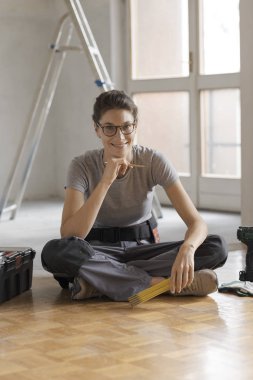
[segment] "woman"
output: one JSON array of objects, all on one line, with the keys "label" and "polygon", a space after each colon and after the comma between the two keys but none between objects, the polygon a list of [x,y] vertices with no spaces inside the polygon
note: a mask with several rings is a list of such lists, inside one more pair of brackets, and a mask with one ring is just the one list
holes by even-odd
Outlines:
[{"label": "woman", "polygon": [[[207,227],[186,193],[172,164],[161,154],[152,149],[133,144],[137,128],[137,108],[131,98],[121,91],[113,90],[101,94],[95,101],[93,117],[95,131],[102,144],[104,149],[89,151],[72,161],[67,178],[64,207],[62,216],[61,233],[62,239],[56,239],[47,243],[42,252],[42,262],[45,269],[53,273],[63,287],[68,287],[68,281],[73,282],[71,294],[73,299],[83,299],[100,295],[105,295],[116,301],[126,300],[132,295],[161,281],[167,277],[171,277],[171,294],[182,295],[206,295],[217,290],[217,277],[212,269],[222,266],[226,261],[227,253],[224,243],[218,235],[207,236]],[[173,206],[185,223],[187,228],[184,240],[170,243],[158,243],[156,228],[152,215],[153,188],[158,184],[163,187]]]}]

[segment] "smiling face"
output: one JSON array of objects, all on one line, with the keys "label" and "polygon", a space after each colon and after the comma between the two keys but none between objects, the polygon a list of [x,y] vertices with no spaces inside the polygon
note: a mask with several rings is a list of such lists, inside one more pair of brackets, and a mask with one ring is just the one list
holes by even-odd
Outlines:
[{"label": "smiling face", "polygon": [[[132,146],[133,146],[136,129],[130,134],[124,135],[118,127],[115,135],[110,137],[105,135],[102,128],[98,126],[95,126],[96,132],[99,138],[101,138],[104,148],[104,159],[105,161],[112,157],[116,158],[120,158],[125,157],[130,163],[132,159]],[[129,125],[134,122],[134,118],[131,112],[127,110],[123,109],[110,109],[104,113],[99,121],[99,126],[119,126],[123,127]]]}]

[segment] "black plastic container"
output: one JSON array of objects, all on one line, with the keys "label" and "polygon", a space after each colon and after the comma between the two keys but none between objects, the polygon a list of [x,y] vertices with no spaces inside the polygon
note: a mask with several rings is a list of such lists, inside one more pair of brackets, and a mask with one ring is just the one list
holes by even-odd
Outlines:
[{"label": "black plastic container", "polygon": [[25,247],[0,247],[0,303],[8,300],[30,289],[32,285],[33,265],[33,260],[36,253],[33,249]]}]

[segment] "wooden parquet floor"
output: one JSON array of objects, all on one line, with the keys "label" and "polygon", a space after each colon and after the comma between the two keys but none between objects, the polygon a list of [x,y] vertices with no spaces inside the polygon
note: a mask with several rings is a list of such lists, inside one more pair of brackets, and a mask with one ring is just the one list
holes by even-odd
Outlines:
[{"label": "wooden parquet floor", "polygon": [[[126,302],[118,303],[103,299],[98,299],[76,302],[70,300],[68,291],[60,289],[55,281],[50,277],[34,277],[32,289],[0,305],[0,380],[67,380],[72,379],[103,380],[114,379],[125,380],[178,379],[191,380],[228,379],[247,380],[253,378],[253,299],[217,293],[204,298],[160,296],[133,309]],[[217,270],[220,279],[226,281],[236,280],[244,257],[242,252],[231,252],[229,261],[224,268]]]}]

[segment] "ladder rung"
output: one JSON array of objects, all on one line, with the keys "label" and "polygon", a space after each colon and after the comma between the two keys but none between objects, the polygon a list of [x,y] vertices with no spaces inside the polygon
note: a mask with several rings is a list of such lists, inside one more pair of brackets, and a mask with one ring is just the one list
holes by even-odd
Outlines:
[{"label": "ladder rung", "polygon": [[54,50],[57,52],[72,51],[82,51],[84,50],[80,47],[76,46],[61,46],[59,47],[58,47]]}]

